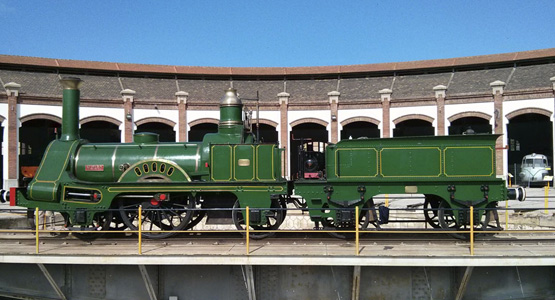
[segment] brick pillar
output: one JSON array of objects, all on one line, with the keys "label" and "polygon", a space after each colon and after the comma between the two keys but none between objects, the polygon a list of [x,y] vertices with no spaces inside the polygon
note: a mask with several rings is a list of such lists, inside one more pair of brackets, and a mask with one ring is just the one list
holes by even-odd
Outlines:
[{"label": "brick pillar", "polygon": [[337,91],[333,91],[328,93],[328,95],[330,106],[330,117],[331,123],[330,121],[331,127],[330,125],[331,135],[331,143],[337,143],[338,141],[338,104],[340,93]]},{"label": "brick pillar", "polygon": [[129,143],[133,141],[134,121],[133,105],[134,95],[137,93],[133,90],[125,89],[121,91],[124,104],[124,142]]},{"label": "brick pillar", "polygon": [[382,105],[382,122],[383,124],[382,129],[382,137],[387,138],[391,137],[390,110],[390,105],[392,90],[390,89],[383,89],[379,91],[381,97]]},{"label": "brick pillar", "polygon": [[443,85],[438,85],[433,88],[434,92],[435,90],[435,95],[437,103],[437,126],[436,135],[441,136],[445,135],[445,98],[447,87]]},{"label": "brick pillar", "polygon": [[180,91],[175,93],[178,105],[178,129],[179,127],[178,140],[180,142],[186,142],[188,139],[187,108],[187,101],[189,94],[183,91]]},{"label": "brick pillar", "polygon": [[288,104],[290,93],[282,92],[277,95],[279,101],[280,107],[280,145],[285,149],[282,158],[282,172],[283,176],[288,177],[288,173],[289,167],[288,163],[289,147],[288,109]]},{"label": "brick pillar", "polygon": [[8,190],[11,187],[17,187],[18,185],[19,172],[18,168],[19,164],[19,138],[18,134],[19,124],[18,100],[19,96],[19,92],[21,85],[13,82],[9,82],[3,86],[6,90],[8,98],[8,110],[7,143],[7,153],[4,153],[4,158],[5,160],[4,165],[7,170],[4,174],[4,189]]},{"label": "brick pillar", "polygon": [[505,157],[505,150],[503,149],[505,144],[506,136],[504,135],[505,131],[504,117],[503,110],[503,95],[505,83],[501,81],[497,80],[497,81],[490,83],[494,100],[494,133],[503,135],[497,139],[496,144],[496,175],[504,175]]}]

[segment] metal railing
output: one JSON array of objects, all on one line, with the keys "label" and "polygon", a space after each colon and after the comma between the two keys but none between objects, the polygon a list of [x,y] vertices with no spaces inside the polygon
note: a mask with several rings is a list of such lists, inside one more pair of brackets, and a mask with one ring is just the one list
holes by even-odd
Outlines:
[{"label": "metal railing", "polygon": [[[137,230],[127,228],[120,230],[98,231],[94,228],[89,228],[82,230],[73,231],[66,228],[60,229],[50,229],[46,227],[55,223],[59,226],[59,222],[54,220],[52,224],[47,223],[46,212],[35,208],[34,215],[35,229],[0,229],[0,233],[34,233],[35,237],[36,254],[40,254],[40,235],[46,233],[68,233],[81,234],[128,233],[136,234],[138,238],[138,254],[142,256],[143,234],[172,232],[177,234],[182,233],[240,233],[244,235],[246,255],[250,255],[251,234],[270,233],[336,233],[354,235],[355,247],[354,255],[360,255],[360,249],[361,235],[382,233],[393,234],[451,234],[468,235],[468,247],[470,255],[473,256],[475,252],[474,246],[476,234],[485,232],[489,234],[508,233],[555,233],[555,224],[553,229],[510,229],[509,211],[528,211],[532,210],[539,211],[543,210],[544,215],[555,208],[530,208],[522,207],[509,209],[506,203],[505,208],[499,207],[495,208],[498,214],[503,213],[505,218],[504,228],[480,230],[474,227],[482,221],[474,219],[475,208],[471,206],[467,209],[419,208],[391,208],[390,224],[409,224],[413,226],[424,223],[424,228],[413,227],[409,228],[390,228],[385,227],[370,229],[355,226],[346,230],[339,230],[304,228],[291,229],[286,227],[274,230],[263,230],[251,228],[251,211],[250,207],[242,208],[234,208],[224,209],[233,213],[239,211],[244,212],[245,220],[245,229],[241,230],[235,228],[229,229],[212,229],[205,225],[208,229],[195,230],[194,228],[186,230],[159,230],[155,231],[143,229],[142,218],[137,218]],[[447,210],[451,213],[457,213],[461,212],[469,217],[469,224],[462,229],[427,229],[428,225],[422,218],[422,213],[426,211],[439,214],[440,210]],[[323,209],[293,208],[270,208],[274,211],[287,210],[287,212],[300,211],[303,218],[309,218],[308,211],[313,210],[321,211]],[[369,210],[374,212],[377,208],[363,209],[353,208],[355,215],[355,220],[360,220],[361,214],[367,214]],[[415,220],[407,219],[405,215],[400,214],[396,217],[395,212],[409,213],[421,217]],[[139,205],[138,210],[138,216],[142,215],[145,210]],[[493,209],[480,208],[485,214],[489,214]],[[221,209],[193,209],[197,211],[223,210]],[[18,212],[10,209],[3,212]],[[256,208],[256,210],[266,210],[263,208]],[[333,208],[327,208],[328,211],[333,211]],[[501,219],[500,215],[496,221]],[[188,209],[183,209],[184,213]]]}]

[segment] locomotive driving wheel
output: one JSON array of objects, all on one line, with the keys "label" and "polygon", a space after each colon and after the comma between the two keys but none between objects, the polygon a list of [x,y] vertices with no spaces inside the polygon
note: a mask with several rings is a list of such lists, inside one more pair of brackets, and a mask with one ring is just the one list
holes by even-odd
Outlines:
[{"label": "locomotive driving wheel", "polygon": [[[123,199],[119,200],[119,210],[122,220],[128,228],[134,231],[138,231],[139,219],[141,222],[142,237],[154,239],[161,239],[171,236],[184,229],[189,223],[194,213],[193,209],[195,201],[186,196],[175,196],[171,200],[163,201],[153,199],[149,201],[142,201]],[[143,206],[141,216],[139,216],[139,206]]]},{"label": "locomotive driving wheel", "polygon": [[[277,209],[270,209],[268,213],[265,215],[266,221],[263,225],[249,225],[254,230],[277,230],[285,218],[285,210]],[[242,231],[246,230],[244,214],[244,211],[239,209],[240,204],[238,199],[233,206],[232,217],[234,223],[237,229]],[[257,240],[272,236],[276,233],[272,232],[250,232],[250,238]],[[272,199],[271,208],[285,208],[285,206],[279,201],[275,199]],[[242,234],[245,235],[244,231]],[[261,212],[265,210],[261,210]]]},{"label": "locomotive driving wheel", "polygon": [[[446,201],[441,201],[439,205],[438,212],[438,220],[440,225],[442,229],[453,230],[469,230],[469,225],[465,225],[458,223],[455,217],[455,213],[457,213],[457,210],[452,209]],[[486,212],[482,216],[481,220],[474,220],[474,224],[475,230],[480,231],[484,230],[487,226],[489,224],[490,214]],[[465,240],[470,240],[470,233],[465,233],[451,232],[450,235],[455,238]]]}]

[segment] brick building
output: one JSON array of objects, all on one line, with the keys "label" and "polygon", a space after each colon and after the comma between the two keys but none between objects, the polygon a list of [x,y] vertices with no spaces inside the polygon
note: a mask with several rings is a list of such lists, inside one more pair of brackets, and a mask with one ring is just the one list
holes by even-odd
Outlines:
[{"label": "brick building", "polygon": [[277,142],[287,149],[286,174],[295,174],[297,138],[307,138],[332,143],[345,138],[461,134],[470,128],[476,132],[503,134],[497,144],[498,176],[514,173],[523,155],[535,152],[553,157],[553,123],[555,79],[555,48],[541,50],[493,55],[409,62],[322,67],[244,68],[171,66],[94,62],[0,55],[0,113],[2,150],[1,173],[4,189],[14,185],[22,178],[21,166],[37,166],[48,142],[54,138],[61,123],[61,87],[58,82],[61,77],[72,76],[82,78],[80,120],[82,137],[94,142],[131,142],[133,131],[159,132],[161,141],[199,141],[205,133],[215,131],[219,116],[218,103],[226,88],[235,87],[256,118],[254,97],[260,100],[260,134],[265,142]]}]

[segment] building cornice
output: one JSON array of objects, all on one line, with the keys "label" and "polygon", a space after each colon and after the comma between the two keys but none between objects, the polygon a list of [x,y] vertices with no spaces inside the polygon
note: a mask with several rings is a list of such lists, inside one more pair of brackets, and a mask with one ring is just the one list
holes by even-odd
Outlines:
[{"label": "building cornice", "polygon": [[432,69],[460,68],[498,65],[529,61],[555,59],[555,48],[537,50],[488,55],[442,59],[371,64],[306,67],[215,67],[181,66],[137,64],[110,62],[103,62],[59,59],[4,55],[0,55],[0,65],[9,65],[23,67],[63,70],[77,70],[94,72],[135,73],[158,75],[165,74],[170,74],[178,76],[240,76],[252,77],[259,76],[308,76],[338,74],[382,73],[400,72],[404,71],[411,72],[425,71]]}]

